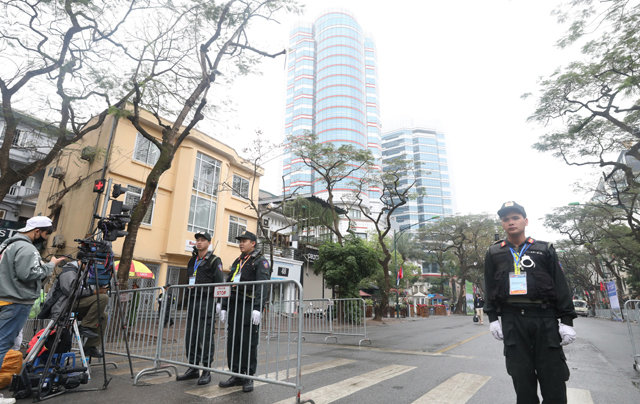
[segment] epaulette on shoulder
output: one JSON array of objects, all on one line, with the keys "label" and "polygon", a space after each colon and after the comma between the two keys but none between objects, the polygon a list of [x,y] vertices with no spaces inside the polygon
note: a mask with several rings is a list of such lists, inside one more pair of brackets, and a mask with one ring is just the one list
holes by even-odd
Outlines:
[{"label": "epaulette on shoulder", "polygon": [[504,240],[497,240],[499,241],[495,241],[492,245],[497,245],[499,244],[501,248],[505,246],[506,246],[506,241]]}]

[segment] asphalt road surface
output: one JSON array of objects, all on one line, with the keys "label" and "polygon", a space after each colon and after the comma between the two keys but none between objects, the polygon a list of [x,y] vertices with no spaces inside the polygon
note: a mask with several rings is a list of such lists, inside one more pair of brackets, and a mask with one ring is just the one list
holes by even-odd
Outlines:
[{"label": "asphalt road surface", "polygon": [[[473,323],[471,317],[454,315],[446,317],[436,316],[418,319],[386,319],[383,323],[369,321],[366,329],[372,345],[357,346],[359,338],[347,336],[325,342],[322,335],[306,336],[302,346],[302,383],[301,402],[328,403],[461,403],[488,404],[515,403],[515,395],[510,378],[506,373],[501,344],[490,335],[487,322],[483,325]],[[578,335],[577,341],[564,348],[572,375],[568,383],[569,403],[576,404],[640,403],[640,373],[633,369],[632,348],[627,324],[602,319],[580,318],[574,322]],[[51,403],[204,403],[296,403],[295,389],[289,387],[256,382],[254,392],[244,394],[239,387],[221,389],[216,384],[227,375],[213,374],[212,383],[206,386],[196,386],[196,380],[176,382],[174,376],[159,375],[143,378],[138,386],[134,386],[123,357],[109,356],[106,360],[119,362],[118,369],[109,368],[108,373],[112,380],[105,391],[71,392],[46,400]],[[101,387],[103,379],[101,367],[95,367],[89,387]],[[134,360],[135,371],[152,366],[150,361]],[[636,335],[640,335],[640,325],[634,324]],[[9,398],[11,393],[5,389],[0,392]],[[17,401],[28,403],[31,399]]]}]

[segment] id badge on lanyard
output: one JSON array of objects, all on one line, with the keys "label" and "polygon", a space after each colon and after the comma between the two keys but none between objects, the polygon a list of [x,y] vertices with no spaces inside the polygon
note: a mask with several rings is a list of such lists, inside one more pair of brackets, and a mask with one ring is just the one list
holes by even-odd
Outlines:
[{"label": "id badge on lanyard", "polygon": [[195,285],[196,280],[196,276],[198,267],[200,264],[204,259],[200,260],[196,257],[196,259],[194,265],[194,270],[193,275],[189,277],[188,284],[191,285]]},{"label": "id badge on lanyard", "polygon": [[519,254],[511,248],[510,249],[513,257],[514,267],[514,272],[509,272],[509,295],[527,295],[527,287],[526,272],[522,273],[521,271],[522,265],[522,258],[527,257],[523,255],[526,251],[530,244],[525,243]]},{"label": "id badge on lanyard", "polygon": [[517,274],[512,271],[509,275],[509,295],[527,295],[527,288],[526,273]]}]

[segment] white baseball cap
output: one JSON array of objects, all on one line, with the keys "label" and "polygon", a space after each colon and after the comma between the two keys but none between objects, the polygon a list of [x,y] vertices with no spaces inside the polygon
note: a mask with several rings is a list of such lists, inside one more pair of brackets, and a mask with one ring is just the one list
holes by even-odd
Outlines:
[{"label": "white baseball cap", "polygon": [[34,229],[39,228],[43,228],[52,227],[52,221],[49,217],[43,216],[37,216],[27,219],[26,226],[22,228],[17,230],[17,232],[22,233],[28,232]]}]

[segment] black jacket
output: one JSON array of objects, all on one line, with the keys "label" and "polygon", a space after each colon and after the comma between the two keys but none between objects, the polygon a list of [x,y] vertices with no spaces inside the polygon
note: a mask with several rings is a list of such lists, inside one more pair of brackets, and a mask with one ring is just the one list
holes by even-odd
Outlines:
[{"label": "black jacket", "polygon": [[[198,284],[219,283],[223,283],[222,264],[221,259],[209,251],[206,254],[203,261],[197,260],[199,261],[197,269],[195,283]],[[187,267],[187,273],[189,278],[193,276],[197,255],[194,255],[190,260]]]},{"label": "black jacket", "polygon": [[[240,282],[270,280],[271,272],[269,262],[258,250],[254,250],[248,257],[242,255],[235,260],[231,266],[226,282],[233,282],[235,276],[240,276]],[[240,288],[246,299],[253,299],[253,310],[261,310],[269,296],[269,286],[261,287],[256,284],[254,288],[249,285],[246,289]],[[236,302],[237,287],[231,287],[231,297],[228,299],[222,299],[222,309],[226,310],[229,302]],[[238,300],[242,300],[242,296],[238,296]],[[246,263],[242,264],[246,259]],[[238,268],[242,265],[241,269]]]},{"label": "black jacket", "polygon": [[545,306],[554,310],[557,318],[561,319],[562,323],[572,325],[576,315],[573,304],[571,293],[554,248],[550,243],[527,238],[524,244],[517,247],[505,240],[501,240],[493,244],[486,252],[484,274],[487,300],[484,309],[491,321],[497,320],[503,306],[508,305],[509,293],[509,273],[514,271],[514,260],[510,248],[520,252],[526,243],[530,245],[522,257],[529,257],[532,262],[526,261],[528,268],[522,268],[522,273],[526,273],[527,289],[527,294],[518,296],[519,298],[542,301]]}]

